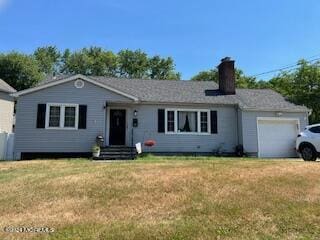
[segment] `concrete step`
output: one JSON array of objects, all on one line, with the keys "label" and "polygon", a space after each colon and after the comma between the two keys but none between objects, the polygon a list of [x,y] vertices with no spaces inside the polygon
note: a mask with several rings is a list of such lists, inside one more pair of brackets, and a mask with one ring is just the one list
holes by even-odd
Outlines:
[{"label": "concrete step", "polygon": [[122,147],[103,147],[102,149],[101,147],[101,152],[105,152],[105,151],[109,152],[113,152],[126,151],[136,151],[136,149],[134,148],[124,147],[120,148]]},{"label": "concrete step", "polygon": [[94,160],[130,160],[135,159],[137,155],[136,150],[134,147],[122,146],[109,146],[107,147],[102,147],[101,150],[100,155],[98,158],[94,158]]},{"label": "concrete step", "polygon": [[98,157],[94,157],[93,160],[133,160],[136,159],[130,156],[100,156]]},{"label": "concrete step", "polygon": [[116,149],[104,148],[99,152],[136,152],[136,149]]},{"label": "concrete step", "polygon": [[100,155],[119,155],[123,154],[130,155],[135,155],[136,153],[137,152],[125,151],[111,152],[107,151],[109,152],[100,152]]}]

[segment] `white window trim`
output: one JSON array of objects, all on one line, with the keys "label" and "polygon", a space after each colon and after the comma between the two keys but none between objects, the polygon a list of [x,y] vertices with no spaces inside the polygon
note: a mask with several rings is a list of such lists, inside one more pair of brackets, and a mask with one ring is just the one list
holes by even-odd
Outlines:
[{"label": "white window trim", "polygon": [[[79,105],[77,104],[56,103],[55,103],[47,103],[46,106],[46,116],[45,129],[60,130],[77,130],[78,128],[79,109]],[[60,107],[60,122],[59,127],[51,127],[49,126],[50,108],[52,106],[56,106]],[[64,127],[65,115],[65,107],[74,107],[76,108],[75,115],[75,127]]]},{"label": "white window trim", "polygon": [[[210,135],[211,133],[211,119],[210,110],[208,109],[185,109],[167,108],[169,109],[165,109],[165,134],[170,134],[189,135]],[[177,123],[178,116],[178,112],[181,112],[179,111],[186,112],[197,112],[197,132],[179,132],[178,129],[178,121]],[[173,111],[174,113],[174,132],[169,132],[167,128],[167,123],[168,111]],[[207,114],[207,126],[208,131],[206,132],[201,132],[201,112],[206,112]]]}]

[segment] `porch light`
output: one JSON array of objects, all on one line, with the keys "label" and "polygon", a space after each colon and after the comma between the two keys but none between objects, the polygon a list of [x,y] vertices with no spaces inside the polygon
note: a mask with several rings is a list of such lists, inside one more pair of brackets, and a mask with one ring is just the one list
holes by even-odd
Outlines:
[{"label": "porch light", "polygon": [[136,110],[134,110],[134,116],[137,117],[138,111]]}]

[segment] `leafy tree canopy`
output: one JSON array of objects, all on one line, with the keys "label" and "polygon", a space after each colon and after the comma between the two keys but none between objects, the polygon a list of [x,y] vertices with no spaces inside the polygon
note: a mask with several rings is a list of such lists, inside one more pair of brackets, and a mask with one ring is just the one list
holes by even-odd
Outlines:
[{"label": "leafy tree canopy", "polygon": [[[243,71],[239,69],[236,69],[235,71],[236,83],[236,87],[239,88],[258,88],[257,83],[255,78],[244,75]],[[192,78],[191,80],[198,81],[213,81],[218,82],[218,70],[216,69],[211,69],[207,71],[202,71],[193,77]]]},{"label": "leafy tree canopy", "polygon": [[55,73],[59,71],[58,66],[59,59],[61,54],[57,48],[53,46],[48,46],[46,47],[40,47],[35,50],[34,54],[33,54],[37,62],[41,72],[45,73],[46,74],[51,74]]},{"label": "leafy tree canopy", "polygon": [[106,51],[99,47],[92,47],[88,48],[84,48],[79,51],[72,52],[68,49],[64,51],[61,61],[62,68],[60,72],[67,74],[81,74],[85,75],[106,76],[116,76],[117,66],[117,57],[114,53],[110,51]]},{"label": "leafy tree canopy", "polygon": [[273,89],[279,92],[288,98],[288,99],[297,104],[302,104],[312,109],[312,113],[309,119],[311,123],[316,123],[320,122],[320,62],[310,63],[304,60],[300,60],[298,68],[292,71],[283,72],[276,77],[270,80],[269,83]]},{"label": "leafy tree canopy", "polygon": [[155,79],[160,79],[180,80],[180,74],[176,71],[174,62],[172,58],[163,58],[157,55],[150,57],[144,52],[140,50],[122,50],[116,54],[111,51],[106,51],[98,47],[92,47],[90,48],[83,48],[82,50],[73,52],[67,49],[62,55],[61,62],[62,67],[61,72],[63,73],[74,74],[78,73],[86,75],[106,76],[111,77],[132,78]]},{"label": "leafy tree canopy", "polygon": [[33,56],[23,54],[14,52],[7,54],[0,54],[0,78],[5,80],[9,84],[17,90],[22,90],[34,85],[41,80],[44,76],[40,69],[38,63]]},{"label": "leafy tree canopy", "polygon": [[[180,73],[176,71],[173,59],[169,57],[162,57],[158,55],[150,56],[141,50],[122,50],[117,53],[112,52],[99,47],[93,47],[85,48],[75,51],[67,49],[62,52],[53,46],[44,46],[36,49],[33,54],[28,55],[16,52],[4,53],[0,54],[0,78],[3,79],[18,90],[22,90],[34,86],[47,75],[60,74],[78,74],[114,77],[134,78],[180,80]],[[309,108],[314,109],[310,118],[310,123],[320,122],[320,62],[308,62],[301,59],[296,69],[282,72],[277,76],[268,81],[258,81],[255,77],[246,76],[240,69],[236,69],[236,84],[237,88],[270,88],[275,90],[282,94],[294,103],[303,104]],[[218,74],[217,69],[212,69],[200,72],[191,79],[194,81],[213,81],[218,82]]]},{"label": "leafy tree canopy", "polygon": [[175,65],[172,57],[164,58],[157,55],[153,56],[149,56],[144,52],[140,50],[133,51],[128,49],[115,53],[111,51],[107,51],[100,47],[93,47],[85,48],[75,51],[67,49],[62,52],[53,46],[44,46],[36,49],[33,54],[29,55],[14,52],[0,55],[0,77],[18,90],[20,90],[34,86],[47,75],[62,74],[79,74],[97,76],[132,78],[180,80],[180,74],[175,69]]},{"label": "leafy tree canopy", "polygon": [[149,59],[149,77],[152,79],[158,79],[173,80],[177,80],[181,77],[180,73],[176,72],[174,67],[175,65],[173,59],[170,57],[166,58],[162,58],[158,55],[155,56],[150,58]]}]

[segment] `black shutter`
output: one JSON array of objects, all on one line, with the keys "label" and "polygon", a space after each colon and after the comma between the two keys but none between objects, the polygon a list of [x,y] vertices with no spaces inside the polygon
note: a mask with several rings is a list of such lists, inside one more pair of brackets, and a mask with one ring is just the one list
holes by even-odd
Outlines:
[{"label": "black shutter", "polygon": [[164,133],[165,131],[165,110],[163,109],[158,109],[158,132],[160,133]]},{"label": "black shutter", "polygon": [[87,121],[87,105],[79,105],[79,115],[78,128],[81,129],[86,129]]},{"label": "black shutter", "polygon": [[218,133],[217,118],[217,111],[212,111],[210,112],[211,120],[211,132],[212,134],[216,134]]},{"label": "black shutter", "polygon": [[45,128],[46,111],[46,104],[38,104],[37,115],[37,122],[36,127],[39,128]]}]

